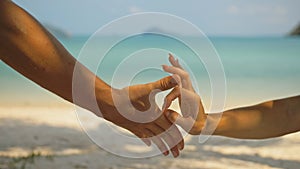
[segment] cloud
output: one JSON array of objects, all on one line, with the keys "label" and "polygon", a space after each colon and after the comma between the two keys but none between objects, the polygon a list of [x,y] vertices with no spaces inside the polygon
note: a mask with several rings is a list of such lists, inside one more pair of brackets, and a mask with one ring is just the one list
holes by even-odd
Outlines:
[{"label": "cloud", "polygon": [[136,6],[130,6],[128,10],[131,14],[136,13],[142,12],[144,11],[140,8]]}]

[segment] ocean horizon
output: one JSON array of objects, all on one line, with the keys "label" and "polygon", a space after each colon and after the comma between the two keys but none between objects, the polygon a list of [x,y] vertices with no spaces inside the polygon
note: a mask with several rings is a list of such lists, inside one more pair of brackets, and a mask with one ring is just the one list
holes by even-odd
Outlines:
[{"label": "ocean horizon", "polygon": [[[209,37],[219,56],[223,65],[226,79],[226,107],[229,108],[252,104],[267,100],[298,95],[300,94],[300,37]],[[56,96],[46,91],[37,85],[22,76],[0,61],[0,77],[1,81],[0,86],[0,106],[23,105],[58,105],[64,102]],[[116,67],[125,58],[137,50],[149,46],[159,47],[161,45],[166,49],[179,55],[189,54],[180,47],[168,40],[164,41],[158,38],[150,37],[145,41],[140,41],[137,39],[129,41],[114,48],[114,51],[107,54],[107,60],[104,60],[103,66],[100,65],[97,75],[109,83]],[[197,63],[192,58],[188,58],[186,64],[194,69],[201,74],[196,80],[198,84],[200,94],[206,107],[210,104],[211,94],[210,82],[205,68],[202,64],[194,65]],[[78,36],[66,39],[62,38],[59,39],[69,52],[77,59],[81,50],[89,36]],[[165,72],[146,71],[134,79],[130,79],[133,84],[140,83],[144,83],[159,79],[167,75]],[[167,59],[167,52],[156,53],[162,57],[162,63],[155,63],[155,56],[149,56],[154,53],[149,50],[148,55],[143,57],[147,59],[138,60],[134,65],[150,62],[159,66],[163,64],[168,64]],[[99,57],[96,51],[90,50],[90,56]],[[126,72],[122,71],[119,77],[126,76]],[[118,84],[113,87],[126,87]],[[185,56],[178,56],[184,60]],[[129,80],[124,77],[124,81]]]}]

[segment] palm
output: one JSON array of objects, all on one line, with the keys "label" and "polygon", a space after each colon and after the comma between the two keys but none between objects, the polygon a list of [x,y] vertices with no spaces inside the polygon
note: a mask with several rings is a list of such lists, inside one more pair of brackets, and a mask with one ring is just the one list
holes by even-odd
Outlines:
[{"label": "palm", "polygon": [[[168,153],[168,149],[163,141],[165,141],[175,157],[179,155],[178,149],[183,149],[183,140],[178,128],[174,125],[163,115],[155,102],[155,94],[159,91],[168,89],[174,86],[169,84],[167,85],[160,85],[165,83],[167,83],[163,81],[170,81],[172,77],[168,77],[153,83],[138,85],[131,86],[120,90],[115,90],[112,94],[112,103],[110,109],[113,113],[109,120],[117,125],[127,129],[143,140],[146,144],[150,145],[150,140],[157,145],[157,146],[165,155]],[[171,134],[167,134],[170,132]]]}]

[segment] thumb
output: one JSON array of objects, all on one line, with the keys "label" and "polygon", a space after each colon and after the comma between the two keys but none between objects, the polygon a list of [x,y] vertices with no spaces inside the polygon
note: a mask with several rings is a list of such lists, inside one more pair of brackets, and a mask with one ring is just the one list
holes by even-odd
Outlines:
[{"label": "thumb", "polygon": [[176,80],[171,77],[173,76],[168,76],[166,77],[165,77],[157,81],[150,83],[151,85],[151,90],[158,89],[162,91],[164,91],[172,88],[176,86],[177,84]]},{"label": "thumb", "polygon": [[182,116],[175,111],[169,109],[165,111],[165,115],[167,119],[173,123],[177,124],[181,126],[184,126],[185,120]]}]

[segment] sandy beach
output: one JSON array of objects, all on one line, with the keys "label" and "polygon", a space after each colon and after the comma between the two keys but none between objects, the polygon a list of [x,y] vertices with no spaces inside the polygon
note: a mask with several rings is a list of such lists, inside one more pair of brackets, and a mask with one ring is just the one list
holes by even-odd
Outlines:
[{"label": "sandy beach", "polygon": [[262,168],[266,169],[281,168],[299,168],[300,164],[299,148],[300,138],[300,134],[296,133],[279,138],[257,141],[231,139],[222,137],[212,137],[203,144],[198,144],[198,137],[185,137],[186,145],[179,158],[175,159],[171,157],[158,156],[150,158],[140,159],[132,159],[116,156],[100,148],[91,141],[82,129],[77,119],[74,107],[69,105],[55,106],[27,106],[14,107],[10,106],[4,106],[0,108],[0,169],[17,168],[37,168],[50,169],[54,168],[67,169],[82,169],[87,168],[92,169],[96,168],[107,169],[129,169],[133,168],[148,169],[172,168],[173,169],[197,169],[202,168],[207,169],[214,168]]}]

